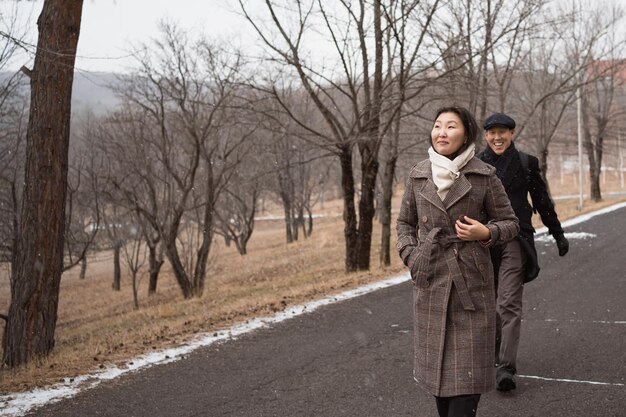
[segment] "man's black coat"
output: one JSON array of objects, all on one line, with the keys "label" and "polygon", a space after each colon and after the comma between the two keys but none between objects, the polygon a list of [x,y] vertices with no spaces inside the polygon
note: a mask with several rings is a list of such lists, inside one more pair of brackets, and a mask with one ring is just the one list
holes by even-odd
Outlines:
[{"label": "man's black coat", "polygon": [[[556,213],[553,202],[548,192],[547,186],[542,177],[538,159],[530,154],[519,155],[523,153],[518,151],[513,144],[499,157],[488,147],[478,155],[480,159],[496,167],[498,177],[502,182],[509,198],[513,209],[519,220],[520,228],[518,239],[522,247],[527,254],[525,268],[525,283],[537,277],[539,270],[538,261],[533,237],[535,230],[532,225],[532,218],[533,210],[538,212],[544,225],[548,228],[549,233],[554,236],[560,235],[564,233]],[[497,272],[500,262],[500,252],[495,248],[492,252],[492,259],[497,277]],[[522,158],[527,159],[527,164],[522,163]],[[527,169],[523,166],[527,165]]]}]

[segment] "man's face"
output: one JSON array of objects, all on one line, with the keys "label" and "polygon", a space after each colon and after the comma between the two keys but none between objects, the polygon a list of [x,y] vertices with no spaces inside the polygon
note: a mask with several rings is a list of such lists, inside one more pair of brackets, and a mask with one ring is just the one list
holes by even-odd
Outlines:
[{"label": "man's face", "polygon": [[485,131],[485,138],[489,147],[491,148],[494,153],[498,155],[502,155],[510,146],[514,139],[515,132],[514,129],[510,129],[502,126],[495,126]]}]

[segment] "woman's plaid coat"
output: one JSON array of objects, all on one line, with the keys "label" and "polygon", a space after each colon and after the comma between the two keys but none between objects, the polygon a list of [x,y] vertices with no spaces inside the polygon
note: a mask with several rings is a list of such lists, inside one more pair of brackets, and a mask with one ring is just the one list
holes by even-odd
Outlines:
[{"label": "woman's plaid coat", "polygon": [[[439,197],[432,176],[430,161],[426,160],[416,165],[410,172],[397,221],[398,250],[404,263],[409,267],[414,284],[414,328],[415,357],[414,378],[428,392],[437,396],[449,396],[484,393],[494,388],[495,380],[495,306],[494,277],[488,247],[511,240],[518,234],[519,226],[504,189],[493,168],[474,157],[463,168],[443,201]],[[491,240],[487,243],[461,241],[456,235],[454,223],[462,214],[484,223],[491,230]]]}]

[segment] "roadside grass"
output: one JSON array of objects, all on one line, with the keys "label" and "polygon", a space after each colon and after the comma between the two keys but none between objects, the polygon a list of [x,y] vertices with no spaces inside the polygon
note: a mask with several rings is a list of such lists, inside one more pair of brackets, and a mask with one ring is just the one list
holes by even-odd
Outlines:
[{"label": "roadside grass", "polygon": [[[288,245],[285,241],[283,223],[279,220],[258,221],[246,256],[240,256],[234,247],[226,247],[220,238],[213,245],[203,297],[184,300],[166,261],[161,272],[156,296],[147,297],[147,275],[144,270],[139,282],[139,309],[133,309],[130,277],[123,274],[121,291],[112,291],[112,252],[100,252],[89,256],[86,279],[80,280],[78,269],[68,271],[62,276],[55,348],[51,355],[16,369],[0,368],[0,393],[17,392],[50,385],[68,378],[83,375],[112,363],[121,366],[134,356],[151,351],[182,344],[196,333],[214,332],[255,317],[268,315],[294,305],[386,278],[405,270],[395,251],[395,233],[392,233],[392,264],[387,267],[380,266],[378,259],[380,243],[380,226],[377,222],[374,229],[370,271],[346,274],[344,270],[344,243],[340,201],[326,202],[324,210],[317,210],[326,217],[315,219],[313,236]],[[0,312],[8,311],[10,293],[8,266],[0,266]],[[556,200],[557,211],[562,221],[580,214],[577,199]],[[585,200],[584,213],[626,200],[622,198],[608,198],[596,204]],[[575,194],[573,184],[559,184],[557,195]],[[605,192],[619,191],[619,180],[603,186]],[[394,208],[396,213],[402,192],[396,192]],[[542,222],[536,217],[535,224],[539,228]],[[4,331],[4,322],[0,322],[0,331]]]}]

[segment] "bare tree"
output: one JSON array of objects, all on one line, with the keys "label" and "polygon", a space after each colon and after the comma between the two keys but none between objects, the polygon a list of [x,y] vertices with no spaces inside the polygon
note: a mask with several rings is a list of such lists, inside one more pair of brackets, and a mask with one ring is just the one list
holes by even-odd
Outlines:
[{"label": "bare tree", "polygon": [[[287,244],[298,240],[300,227],[302,229],[304,237],[310,236],[312,229],[312,200],[314,191],[320,183],[319,176],[317,182],[313,173],[319,166],[314,164],[316,157],[315,152],[316,148],[311,149],[310,144],[299,139],[296,135],[286,131],[273,132],[266,151],[273,162],[273,168],[269,171],[274,174],[273,188],[283,208]],[[305,222],[304,215],[306,209],[308,216],[308,222]]]},{"label": "bare tree", "polygon": [[[468,103],[468,108],[475,113],[479,121],[484,119],[488,105],[488,96],[493,84],[498,85],[501,92],[505,92],[510,75],[501,78],[489,68],[491,62],[497,59],[497,65],[505,69],[505,75],[509,74],[506,69],[511,68],[519,57],[525,39],[537,24],[533,19],[547,2],[540,0],[526,0],[515,2],[508,2],[504,0],[492,0],[480,1],[471,0],[463,2],[447,2],[448,15],[452,16],[454,24],[434,35],[444,47],[442,55],[451,73],[446,79],[447,84],[451,82],[455,97],[459,98]],[[491,83],[492,75],[495,75],[495,83]]]},{"label": "bare tree", "polygon": [[[386,31],[382,32],[387,65],[385,76],[388,82],[383,99],[383,108],[387,127],[382,130],[383,134],[380,181],[380,192],[377,211],[381,227],[381,242],[379,254],[379,263],[385,267],[391,264],[391,245],[392,200],[396,178],[397,163],[401,153],[421,143],[419,139],[411,140],[408,146],[402,144],[403,130],[407,130],[417,138],[419,130],[407,120],[413,115],[420,112],[423,105],[430,100],[422,98],[424,91],[441,78],[446,78],[446,71],[435,71],[441,63],[441,57],[427,53],[428,43],[432,39],[430,32],[436,32],[433,22],[441,6],[439,1],[429,2],[394,0],[385,3],[383,7]],[[404,123],[411,125],[408,129],[403,127]]]},{"label": "bare tree", "polygon": [[295,170],[296,175],[295,180],[296,187],[294,212],[295,216],[294,228],[296,231],[301,227],[304,238],[310,237],[313,232],[313,208],[317,203],[325,181],[330,171],[326,155],[320,153],[319,149],[311,148],[310,144],[306,143],[302,143],[298,148]]},{"label": "bare tree", "polygon": [[297,240],[297,230],[293,230],[294,223],[295,193],[295,182],[292,173],[292,147],[288,141],[293,138],[287,134],[277,133],[272,140],[272,144],[270,149],[274,150],[273,155],[276,168],[276,187],[279,198],[283,208],[285,229],[286,231],[286,239],[287,243],[291,243]]},{"label": "bare tree", "polygon": [[[506,106],[499,109],[516,115],[518,123],[516,131],[516,143],[520,143],[539,158],[542,174],[547,185],[547,177],[549,148],[555,137],[562,122],[573,104],[577,81],[578,65],[569,61],[560,51],[562,46],[555,37],[559,36],[557,27],[561,29],[560,24],[554,26],[555,31],[543,31],[544,39],[532,39],[528,41],[530,52],[524,61],[520,62],[515,73],[509,76],[511,80],[511,86],[502,103]],[[551,39],[550,43],[545,41]]]},{"label": "bare tree", "polygon": [[69,167],[66,212],[65,243],[66,247],[65,254],[64,271],[81,264],[81,278],[84,278],[87,253],[95,239],[99,229],[100,221],[100,193],[97,172],[93,167],[94,160],[90,157],[88,162],[86,156],[81,154],[75,157]]},{"label": "bare tree", "polygon": [[583,144],[587,153],[589,163],[590,197],[594,202],[602,199],[600,180],[606,139],[611,122],[615,123],[615,113],[622,109],[616,109],[615,96],[618,89],[624,85],[624,74],[626,74],[626,61],[622,60],[603,60],[589,62],[588,73],[594,81],[586,85],[582,99],[583,129]]},{"label": "bare tree", "polygon": [[[555,24],[553,44],[560,45],[564,55],[554,60],[563,62],[559,71],[553,71],[560,80],[561,87],[544,91],[542,99],[536,101],[535,108],[544,108],[544,102],[550,100],[557,94],[566,94],[566,100],[561,100],[562,106],[568,106],[576,90],[584,87],[584,91],[593,91],[597,94],[594,102],[597,106],[593,112],[597,130],[596,140],[592,139],[590,120],[590,95],[583,94],[582,106],[583,122],[583,135],[590,167],[591,190],[592,200],[601,199],[599,180],[602,162],[602,144],[607,126],[610,121],[616,79],[614,75],[619,71],[619,63],[614,57],[620,55],[626,42],[622,37],[615,35],[620,23],[623,18],[624,10],[616,5],[607,10],[606,5],[598,5],[591,7],[586,7],[581,4],[572,3],[571,5],[558,10],[561,24]],[[548,142],[544,137],[541,151],[543,162],[547,164]],[[596,66],[593,61],[606,61],[602,64]],[[552,44],[546,44],[543,48],[550,49]],[[555,114],[560,114],[565,110],[557,110]],[[550,139],[557,129],[553,128]],[[527,117],[522,128],[526,123],[531,117]],[[548,111],[555,112],[553,108]]]},{"label": "bare tree", "polygon": [[[356,5],[347,1],[338,1],[336,9],[317,1],[280,2],[267,0],[265,4],[270,21],[266,27],[258,17],[252,17],[244,1],[239,1],[242,12],[255,29],[268,49],[270,62],[277,62],[287,71],[292,71],[314,104],[317,112],[322,116],[325,129],[311,124],[309,120],[299,118],[282,98],[281,89],[271,77],[263,88],[275,98],[295,123],[315,139],[314,143],[337,156],[341,165],[344,208],[345,267],[347,272],[369,269],[372,231],[373,225],[376,177],[378,173],[378,155],[382,139],[381,114],[382,110],[383,84],[382,7],[380,1],[376,0],[370,5],[362,2]],[[325,63],[317,64],[303,49],[303,40],[311,34],[306,30],[314,23],[319,23],[320,30],[324,30],[338,61],[337,72],[331,67],[326,68]],[[360,184],[357,213],[355,202],[357,192],[353,167],[353,151],[356,146],[360,159]]]},{"label": "bare tree", "polygon": [[68,156],[73,72],[80,27],[83,0],[45,0],[38,20],[39,36],[33,70],[24,69],[31,81],[31,97],[28,129],[27,133],[25,187],[23,192],[18,235],[11,278],[11,302],[3,339],[4,355],[3,362],[11,368],[27,362],[36,356],[49,354],[53,348],[57,317],[59,286],[63,264]]},{"label": "bare tree", "polygon": [[129,216],[129,209],[118,206],[114,200],[107,203],[109,204],[103,204],[101,208],[102,228],[107,241],[106,249],[113,249],[113,272],[112,289],[115,291],[121,291],[121,251],[125,244],[126,230],[127,222],[126,220]]},{"label": "bare tree", "polygon": [[[133,176],[116,177],[115,186],[133,210],[139,211],[158,233],[178,283],[185,297],[200,296],[203,291],[209,252],[213,234],[213,215],[217,198],[240,161],[240,151],[250,135],[243,120],[232,120],[227,117],[227,106],[233,105],[241,64],[241,57],[203,40],[193,41],[173,25],[162,24],[162,37],[137,55],[141,70],[125,79],[116,91],[128,104],[124,114],[118,114],[121,123],[115,122],[118,126],[125,126],[136,139],[135,149],[129,152],[122,133],[115,136],[116,146],[126,155],[119,155],[115,164],[122,163],[126,166],[118,172],[135,172]],[[194,250],[185,252],[195,257],[183,259],[186,254],[179,249],[181,244],[193,245]],[[195,224],[186,223],[183,228],[182,223],[189,211],[194,211]],[[145,163],[137,165],[136,161],[128,159],[128,154],[142,155]],[[182,231],[191,240],[181,243]]]},{"label": "bare tree", "polygon": [[145,248],[143,245],[142,231],[137,227],[133,227],[129,232],[129,237],[125,242],[123,249],[123,259],[131,278],[131,285],[133,297],[133,306],[135,309],[139,309],[138,288],[138,277],[139,271],[143,266],[146,259],[145,252]]},{"label": "bare tree", "polygon": [[148,251],[149,278],[148,291],[149,296],[156,294],[159,274],[161,268],[164,262],[163,248],[161,244],[161,238],[157,231],[144,217],[140,212],[136,212],[136,217],[141,228]]},{"label": "bare tree", "polygon": [[278,203],[282,205],[287,243],[297,242],[300,228],[305,238],[312,234],[313,224],[312,208],[320,194],[322,186],[328,179],[329,168],[325,159],[331,155],[313,142],[310,133],[294,122],[292,116],[307,120],[312,125],[325,123],[316,112],[312,101],[306,91],[283,88],[280,93],[282,103],[290,107],[291,116],[285,114],[276,100],[265,96],[257,97],[250,94],[248,106],[257,114],[261,127],[258,137],[261,144],[257,151],[263,156],[259,163],[263,167],[261,175],[265,180],[267,189],[272,191]]},{"label": "bare tree", "polygon": [[91,177],[99,178],[98,193],[100,201],[100,216],[102,220],[97,227],[103,231],[98,240],[98,245],[101,250],[113,250],[113,275],[112,288],[118,292],[121,288],[121,271],[122,249],[126,242],[128,227],[139,227],[148,249],[149,277],[148,295],[152,295],[156,292],[159,273],[164,261],[160,235],[156,229],[137,211],[133,204],[126,201],[124,196],[115,189],[115,184],[118,178],[126,178],[130,189],[136,186],[135,199],[139,199],[145,189],[140,186],[141,182],[136,178],[145,178],[145,171],[151,169],[152,154],[145,151],[146,141],[137,125],[133,125],[133,113],[129,108],[128,112],[122,111],[99,117],[90,115],[81,121],[80,132],[84,147],[92,152],[85,151],[84,154],[90,157],[94,172]]},{"label": "bare tree", "polygon": [[236,248],[241,255],[247,254],[247,244],[254,231],[257,202],[261,190],[259,179],[254,177],[254,173],[247,170],[248,176],[233,175],[227,187],[221,196],[215,212],[216,222],[216,232],[227,240],[235,243]]},{"label": "bare tree", "polygon": [[157,145],[154,141],[155,136],[154,127],[146,124],[146,119],[141,111],[126,105],[122,110],[104,117],[89,127],[88,134],[92,141],[95,152],[104,156],[104,160],[108,166],[106,175],[107,181],[104,192],[107,198],[107,204],[103,204],[103,228],[107,238],[106,248],[114,249],[114,275],[113,288],[118,290],[121,276],[120,252],[124,244],[127,225],[126,217],[134,218],[133,225],[139,225],[148,250],[149,273],[150,277],[148,291],[149,295],[156,292],[159,273],[164,261],[163,256],[162,238],[159,232],[167,220],[166,191],[168,179],[161,167]]},{"label": "bare tree", "polygon": [[[615,18],[600,18],[601,13],[581,4],[563,5],[552,8],[545,8],[546,2],[540,1],[506,5],[499,2],[486,3],[486,7],[494,6],[497,13],[508,15],[504,8],[513,7],[521,17],[493,32],[498,35],[488,48],[489,65],[482,74],[483,80],[489,83],[489,88],[481,88],[483,96],[482,102],[487,99],[487,107],[497,111],[504,111],[514,114],[518,122],[517,132],[518,142],[532,149],[539,156],[544,177],[547,171],[549,148],[564,118],[572,106],[576,90],[581,83],[579,76],[586,66],[586,62],[591,53],[598,50],[602,40],[615,24]],[[497,20],[498,25],[503,21]]]}]

